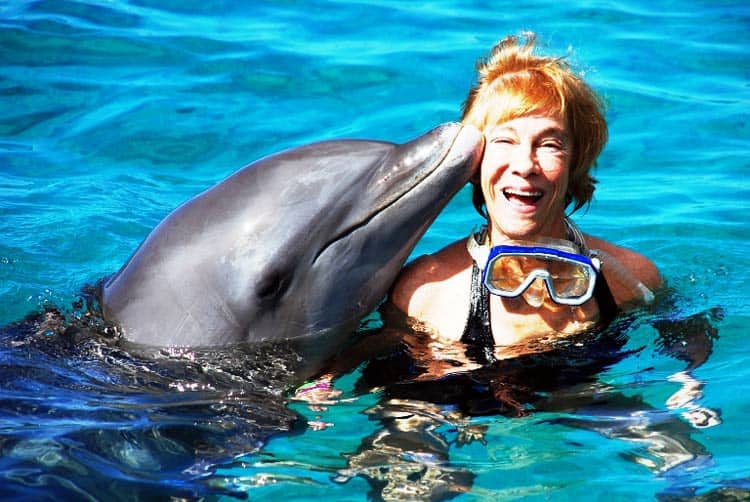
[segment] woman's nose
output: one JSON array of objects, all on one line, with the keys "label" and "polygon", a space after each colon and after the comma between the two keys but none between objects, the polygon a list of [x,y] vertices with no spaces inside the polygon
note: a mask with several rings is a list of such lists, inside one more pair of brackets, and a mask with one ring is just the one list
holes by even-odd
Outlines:
[{"label": "woman's nose", "polygon": [[512,172],[521,176],[527,176],[535,170],[537,164],[533,149],[525,145],[522,144],[515,147],[511,156],[511,163],[510,165]]}]

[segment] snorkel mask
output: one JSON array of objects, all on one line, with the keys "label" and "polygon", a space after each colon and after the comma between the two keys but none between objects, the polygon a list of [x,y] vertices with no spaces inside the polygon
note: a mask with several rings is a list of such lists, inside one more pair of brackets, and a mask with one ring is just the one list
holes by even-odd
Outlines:
[{"label": "snorkel mask", "polygon": [[473,232],[467,243],[468,251],[483,273],[482,278],[485,285],[492,294],[507,298],[516,298],[523,295],[526,302],[535,307],[541,306],[544,302],[542,283],[553,302],[563,305],[580,306],[593,296],[597,276],[601,267],[600,259],[582,254],[578,247],[570,241],[543,238],[535,242],[507,240],[496,246],[479,245]]}]

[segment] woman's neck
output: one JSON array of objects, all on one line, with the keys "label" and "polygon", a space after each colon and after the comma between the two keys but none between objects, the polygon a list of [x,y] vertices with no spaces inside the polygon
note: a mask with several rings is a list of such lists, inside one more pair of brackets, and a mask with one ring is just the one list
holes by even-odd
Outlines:
[{"label": "woman's neck", "polygon": [[541,237],[568,240],[567,232],[567,228],[564,221],[564,217],[559,218],[537,231],[521,234],[504,233],[498,226],[491,223],[488,226],[490,243],[493,244],[506,240],[524,240],[533,241]]}]

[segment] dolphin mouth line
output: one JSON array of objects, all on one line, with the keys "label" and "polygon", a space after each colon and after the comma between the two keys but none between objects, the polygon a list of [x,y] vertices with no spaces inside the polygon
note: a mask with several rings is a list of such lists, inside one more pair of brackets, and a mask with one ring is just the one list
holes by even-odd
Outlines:
[{"label": "dolphin mouth line", "polygon": [[324,252],[335,243],[341,240],[346,236],[365,226],[371,221],[397,203],[433,174],[436,170],[446,159],[452,150],[463,127],[463,125],[455,135],[449,147],[445,149],[444,153],[423,176],[422,176],[401,193],[366,217],[344,229],[326,242],[313,257],[314,264]]}]

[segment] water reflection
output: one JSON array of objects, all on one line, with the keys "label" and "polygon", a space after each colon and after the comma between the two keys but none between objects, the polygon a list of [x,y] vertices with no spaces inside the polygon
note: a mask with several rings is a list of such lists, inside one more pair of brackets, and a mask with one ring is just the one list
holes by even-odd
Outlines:
[{"label": "water reflection", "polygon": [[[451,465],[449,458],[450,444],[440,428],[447,425],[453,428],[459,427],[468,429],[473,427],[458,414],[428,402],[412,400],[390,399],[366,411],[372,418],[382,426],[372,435],[364,439],[356,452],[346,455],[348,467],[340,471],[335,481],[344,482],[355,476],[363,476],[372,483],[374,497],[386,500],[427,500],[444,499],[470,490],[475,474],[469,470]],[[458,437],[469,437],[460,432]]]},{"label": "water reflection", "polygon": [[[306,420],[290,409],[284,391],[297,385],[297,371],[303,356],[292,346],[279,344],[215,350],[173,349],[139,353],[117,341],[82,302],[68,315],[52,308],[0,330],[0,457],[4,460],[0,493],[5,498],[31,498],[42,493],[65,498],[83,498],[122,492],[141,498],[178,497],[196,499],[226,494],[244,499],[244,488],[216,475],[216,469],[243,455],[259,453],[270,436],[330,426],[326,420]],[[624,455],[680,487],[680,473],[711,462],[710,452],[692,436],[696,429],[721,423],[719,413],[701,405],[703,384],[691,371],[708,358],[716,333],[710,329],[711,314],[670,322],[669,336],[656,345],[667,353],[672,345],[687,368],[669,378],[680,386],[661,406],[647,403],[636,390],[609,385],[599,378],[602,372],[635,352],[625,349],[632,317],[605,332],[586,334],[561,340],[537,340],[533,345],[487,350],[435,339],[399,321],[366,332],[325,369],[333,376],[359,371],[354,393],[379,395],[379,400],[365,412],[376,427],[353,451],[342,452],[347,461],[333,480],[344,485],[354,478],[367,479],[374,500],[443,500],[476,489],[477,464],[458,461],[458,448],[484,449],[491,422],[476,419],[483,416],[530,420],[530,424],[589,431],[635,445]],[[325,381],[298,397],[319,411],[341,400],[340,391]]]},{"label": "water reflection", "polygon": [[0,329],[0,453],[3,467],[0,476],[0,495],[4,499],[99,499],[125,494],[134,500],[179,498],[189,500],[224,494],[243,498],[247,495],[223,484],[214,474],[217,467],[241,455],[258,452],[271,434],[300,432],[305,421],[289,409],[281,391],[292,384],[295,355],[288,347],[235,347],[225,350],[157,350],[150,354],[137,354],[101,333],[96,320],[82,315],[78,320],[67,318],[59,310],[51,309]]},{"label": "water reflection", "polygon": [[[692,437],[696,428],[720,424],[718,412],[699,406],[701,383],[687,370],[675,374],[671,380],[681,383],[680,389],[660,408],[645,402],[641,395],[599,381],[601,372],[641,349],[625,350],[629,327],[635,318],[626,318],[603,333],[588,333],[560,340],[538,340],[532,345],[490,350],[439,340],[414,330],[402,320],[396,322],[391,311],[384,329],[375,330],[334,360],[327,370],[328,378],[359,368],[361,375],[355,385],[355,393],[379,392],[381,399],[365,412],[378,425],[374,433],[362,439],[359,449],[346,455],[348,466],[340,471],[336,481],[345,483],[357,475],[369,480],[375,500],[443,500],[471,490],[476,474],[470,467],[451,461],[451,450],[473,442],[485,443],[486,426],[477,422],[476,416],[498,415],[510,418],[529,417],[540,423],[590,431],[636,445],[624,456],[659,475],[710,463],[712,458],[703,445]],[[703,316],[703,325],[695,317],[683,322],[682,327],[701,324],[701,330],[684,330],[683,337],[705,337],[709,316]],[[703,362],[709,356],[712,339],[676,344],[681,348],[690,343],[701,348],[696,357]],[[334,402],[338,391],[333,387],[317,396]],[[698,365],[681,349],[677,358],[688,362],[690,370]],[[674,336],[682,328],[672,325],[669,333]]]}]

